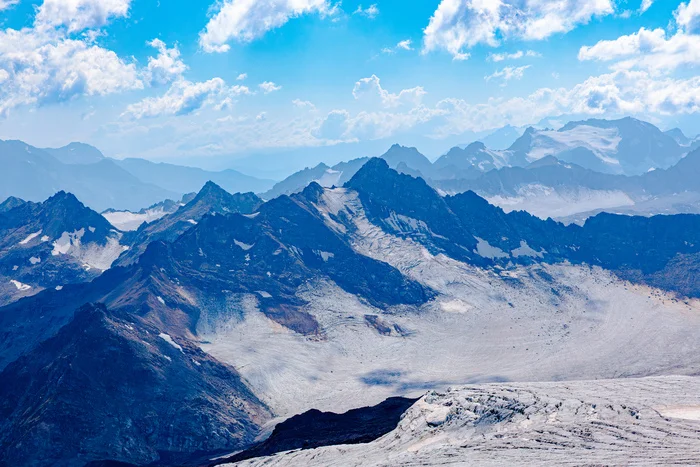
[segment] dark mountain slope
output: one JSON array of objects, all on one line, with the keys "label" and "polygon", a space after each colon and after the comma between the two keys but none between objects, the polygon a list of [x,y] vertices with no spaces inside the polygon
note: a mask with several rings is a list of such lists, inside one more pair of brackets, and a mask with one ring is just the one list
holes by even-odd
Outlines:
[{"label": "dark mountain slope", "polygon": [[157,465],[187,465],[200,460],[197,452],[222,453],[242,448],[251,443],[257,434],[259,425],[268,415],[263,405],[246,387],[235,370],[218,362],[187,341],[171,338],[155,327],[136,322],[127,315],[112,314],[102,305],[88,305],[77,311],[73,320],[54,336],[6,368],[0,375],[0,464],[17,466],[42,465],[65,466],[81,466],[92,460],[107,459]]},{"label": "dark mountain slope", "polygon": [[180,235],[193,226],[207,214],[221,214],[238,213],[249,214],[253,212],[262,204],[262,200],[252,193],[239,193],[231,194],[227,192],[213,182],[207,182],[197,195],[189,202],[172,213],[148,224],[144,224],[135,232],[129,233],[127,237],[131,246],[130,250],[118,260],[116,264],[123,265],[133,263],[146,248],[150,242],[157,240],[173,241]]}]

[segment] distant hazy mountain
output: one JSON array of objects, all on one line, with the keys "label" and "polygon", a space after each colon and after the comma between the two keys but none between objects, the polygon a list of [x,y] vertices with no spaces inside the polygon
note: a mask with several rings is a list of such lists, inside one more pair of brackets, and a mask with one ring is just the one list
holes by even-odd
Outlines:
[{"label": "distant hazy mountain", "polygon": [[114,162],[143,181],[163,188],[169,191],[182,194],[199,191],[208,181],[212,181],[231,193],[244,192],[264,192],[273,186],[274,181],[255,178],[230,169],[218,172],[206,171],[198,168],[181,166],[164,163],[156,163],[142,159],[134,159],[130,158]]},{"label": "distant hazy mountain", "polygon": [[[284,194],[291,194],[301,191],[310,183],[315,182],[324,187],[341,186],[352,178],[355,173],[370,159],[365,157],[351,160],[347,162],[342,162],[330,167],[325,164],[320,164],[313,168],[307,168],[293,174],[277,184],[271,189],[262,195],[264,199],[269,200]],[[394,144],[380,157],[388,162],[390,167],[404,171],[411,171],[415,174],[425,177],[433,176],[433,163],[416,149]]]},{"label": "distant hazy mountain", "polygon": [[324,164],[320,164],[313,168],[307,168],[293,174],[275,185],[269,190],[261,195],[263,199],[268,200],[273,199],[281,195],[288,195],[301,191],[310,183],[315,182],[324,187],[341,186],[349,180],[362,166],[369,158],[361,158],[352,160],[348,162],[342,162],[331,167]]},{"label": "distant hazy mountain", "polygon": [[91,164],[102,161],[106,157],[96,148],[87,144],[77,142],[73,142],[68,145],[61,148],[54,149],[52,148],[44,148],[43,150],[65,164]]},{"label": "distant hazy mountain", "polygon": [[482,138],[479,139],[487,148],[495,150],[504,150],[508,148],[523,134],[524,130],[508,125]]},{"label": "distant hazy mountain", "polygon": [[547,156],[534,162],[527,167],[506,167],[486,173],[472,179],[433,181],[434,185],[447,192],[455,193],[472,190],[508,211],[515,210],[526,210],[540,217],[565,218],[582,221],[590,215],[606,210],[623,213],[634,213],[646,215],[665,213],[671,214],[700,212],[700,150],[696,150],[682,159],[675,165],[665,170],[661,169],[634,176],[606,174],[587,169],[572,163],[560,161],[552,156]]},{"label": "distant hazy mountain", "polygon": [[638,175],[657,168],[668,168],[679,161],[687,149],[678,144],[675,139],[664,133],[652,124],[628,117],[615,121],[593,119],[579,122],[570,122],[558,130],[537,130],[531,127],[505,152],[510,166],[522,166],[546,156],[554,156],[561,160],[574,163],[589,169],[607,173],[631,175]]},{"label": "distant hazy mountain", "polygon": [[478,177],[485,172],[505,166],[506,163],[501,152],[488,149],[482,142],[476,142],[469,145],[464,149],[457,147],[452,148],[448,153],[438,159],[434,164],[432,170],[427,173],[432,173],[432,178],[437,180],[448,179],[470,179]]},{"label": "distant hazy mountain", "polygon": [[125,209],[138,209],[166,199],[180,197],[177,193],[143,182],[119,166],[109,159],[102,159],[96,163],[65,164],[47,152],[18,141],[0,141],[0,163],[4,167],[0,174],[0,200],[13,196],[30,201],[42,201],[62,190],[72,193],[93,209],[100,211],[110,208]]},{"label": "distant hazy mountain", "polygon": [[128,248],[122,241],[122,234],[116,231],[102,216],[83,205],[71,194],[60,192],[42,203],[24,202],[14,197],[0,205],[0,303],[6,303],[22,296],[32,295],[46,288],[62,287],[66,285],[91,279],[108,269],[120,254]]},{"label": "distant hazy mountain", "polygon": [[679,145],[684,146],[688,146],[693,140],[689,138],[685,135],[681,129],[677,128],[674,128],[663,132],[667,135],[674,139]]}]

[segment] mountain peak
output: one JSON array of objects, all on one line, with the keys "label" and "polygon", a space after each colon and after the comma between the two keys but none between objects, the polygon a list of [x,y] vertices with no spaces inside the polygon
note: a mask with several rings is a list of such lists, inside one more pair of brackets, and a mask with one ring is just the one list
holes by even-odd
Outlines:
[{"label": "mountain peak", "polygon": [[487,150],[486,146],[483,142],[479,141],[477,141],[470,143],[467,147],[463,148],[469,153],[478,152],[478,151]]},{"label": "mountain peak", "polygon": [[79,207],[84,208],[84,205],[80,202],[76,196],[71,193],[67,192],[63,190],[60,190],[48,199],[46,202],[47,205],[61,205]]},{"label": "mountain peak", "polygon": [[67,145],[59,148],[45,148],[44,151],[65,164],[78,165],[93,164],[101,161],[105,159],[105,157],[100,150],[95,147],[85,143],[77,142],[72,142]]},{"label": "mountain peak", "polygon": [[4,201],[0,204],[0,212],[6,212],[17,207],[22,205],[26,203],[25,201],[19,198],[11,196]]},{"label": "mountain peak", "polygon": [[196,196],[194,200],[195,201],[213,197],[220,198],[230,194],[225,190],[215,183],[210,180],[205,183]]}]

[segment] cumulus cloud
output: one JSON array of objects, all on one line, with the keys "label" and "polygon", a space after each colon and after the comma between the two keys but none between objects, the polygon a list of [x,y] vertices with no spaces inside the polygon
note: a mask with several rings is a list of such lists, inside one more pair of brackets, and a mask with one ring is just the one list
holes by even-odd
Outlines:
[{"label": "cumulus cloud", "polygon": [[373,4],[368,7],[364,9],[361,3],[353,13],[355,15],[361,15],[366,17],[370,19],[374,19],[379,15],[380,11],[376,4]]},{"label": "cumulus cloud", "polygon": [[445,50],[457,60],[469,59],[468,49],[478,44],[484,44],[495,47],[499,45],[502,39],[514,38],[528,40],[541,40],[558,33],[565,33],[597,16],[609,15],[614,12],[613,0],[560,0],[555,2],[548,0],[442,0],[430,20],[424,31],[424,52],[439,50]]},{"label": "cumulus cloud", "polygon": [[642,2],[640,6],[640,12],[643,13],[647,11],[652,5],[653,4],[653,0],[642,0]]},{"label": "cumulus cloud", "polygon": [[698,32],[700,29],[700,0],[691,0],[687,2],[681,3],[674,13],[674,17],[676,22],[679,27],[687,32],[692,33]]},{"label": "cumulus cloud", "polygon": [[105,95],[127,90],[142,89],[144,85],[135,64],[126,62],[119,58],[116,53],[85,41],[66,38],[52,31],[41,31],[27,28],[18,31],[10,29],[0,32],[0,68],[3,80],[0,90],[0,113],[5,115],[13,108],[25,105],[42,105],[53,102],[67,101],[81,95]]},{"label": "cumulus cloud", "polygon": [[486,81],[490,81],[495,79],[499,79],[503,82],[502,85],[506,85],[508,81],[515,79],[516,80],[520,80],[524,76],[524,72],[531,66],[529,65],[518,67],[505,67],[502,69],[497,71],[492,74],[484,77]]},{"label": "cumulus cloud", "polygon": [[304,109],[315,110],[316,108],[314,104],[312,102],[298,99],[293,99],[292,104],[296,107]]},{"label": "cumulus cloud", "polygon": [[578,56],[579,60],[614,61],[613,68],[618,69],[629,69],[636,68],[649,70],[657,72],[670,72],[683,65],[695,65],[700,63],[700,36],[679,31],[669,36],[665,30],[660,28],[652,30],[641,28],[638,32],[628,35],[621,36],[616,39],[600,41],[592,46],[585,46],[580,49]]},{"label": "cumulus cloud", "polygon": [[401,90],[398,94],[391,93],[382,87],[379,79],[375,74],[370,77],[361,79],[355,83],[352,93],[355,100],[366,99],[370,101],[376,101],[378,99],[382,106],[388,108],[398,107],[404,105],[419,105],[426,92],[422,87],[418,86],[413,88]]},{"label": "cumulus cloud", "polygon": [[123,116],[136,119],[165,116],[178,116],[190,114],[207,106],[210,106],[220,110],[231,106],[233,97],[243,94],[250,94],[250,90],[246,87],[237,85],[229,87],[222,79],[217,77],[204,82],[192,82],[182,79],[174,82],[164,95],[156,97],[150,97],[128,106]]},{"label": "cumulus cloud", "polygon": [[237,81],[242,81],[246,79],[247,79],[248,76],[247,73],[240,73],[236,78]]},{"label": "cumulus cloud", "polygon": [[147,43],[158,50],[158,56],[148,58],[148,64],[145,72],[147,81],[157,83],[166,83],[174,80],[180,77],[188,68],[181,59],[179,49],[176,44],[173,48],[167,48],[166,44],[160,39],[155,39]]},{"label": "cumulus cloud", "polygon": [[261,37],[271,30],[281,27],[291,19],[308,14],[318,14],[323,17],[335,14],[339,10],[327,0],[224,0],[220,5],[218,11],[210,20],[200,35],[199,41],[200,45],[205,52],[226,52],[231,48],[227,43],[231,41],[244,42],[250,42]]},{"label": "cumulus cloud", "polygon": [[102,27],[108,23],[110,19],[117,17],[127,17],[131,0],[44,0],[37,12],[35,20],[36,27],[51,27],[66,26],[69,32],[77,32],[82,30]]},{"label": "cumulus cloud", "polygon": [[259,84],[258,87],[262,90],[264,94],[268,94],[272,92],[278,91],[283,88],[282,87],[277,85],[273,82],[269,81],[265,81],[265,82]]},{"label": "cumulus cloud", "polygon": [[0,0],[0,11],[7,9],[19,3],[20,0]]}]

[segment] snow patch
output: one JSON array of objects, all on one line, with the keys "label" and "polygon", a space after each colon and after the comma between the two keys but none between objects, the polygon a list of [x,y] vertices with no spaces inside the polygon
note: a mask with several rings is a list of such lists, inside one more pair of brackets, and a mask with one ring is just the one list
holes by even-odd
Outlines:
[{"label": "snow patch", "polygon": [[253,248],[255,244],[247,244],[245,243],[234,239],[234,244],[241,248],[242,250],[247,251]]},{"label": "snow patch", "polygon": [[159,333],[159,337],[168,343],[173,347],[179,350],[184,353],[184,352],[183,348],[172,339],[168,334],[164,333]]},{"label": "snow patch", "polygon": [[31,286],[28,285],[20,282],[16,280],[11,280],[10,282],[20,291],[25,291],[31,289]]},{"label": "snow patch", "polygon": [[499,248],[492,246],[485,240],[479,237],[475,237],[478,241],[475,253],[482,257],[491,259],[508,258],[510,255]]},{"label": "snow patch", "polygon": [[18,243],[21,245],[25,245],[27,244],[35,238],[39,236],[41,234],[42,230],[38,230],[40,231],[33,233],[29,235],[23,240]]},{"label": "snow patch", "polygon": [[523,256],[543,258],[546,251],[542,250],[539,252],[536,251],[529,246],[526,241],[522,240],[520,243],[520,247],[512,250],[512,255],[517,258]]},{"label": "snow patch", "polygon": [[149,223],[159,219],[168,214],[161,207],[153,209],[149,209],[142,213],[135,213],[128,211],[119,211],[107,212],[102,214],[110,223],[112,225],[122,231],[133,231],[138,229],[144,222]]}]

